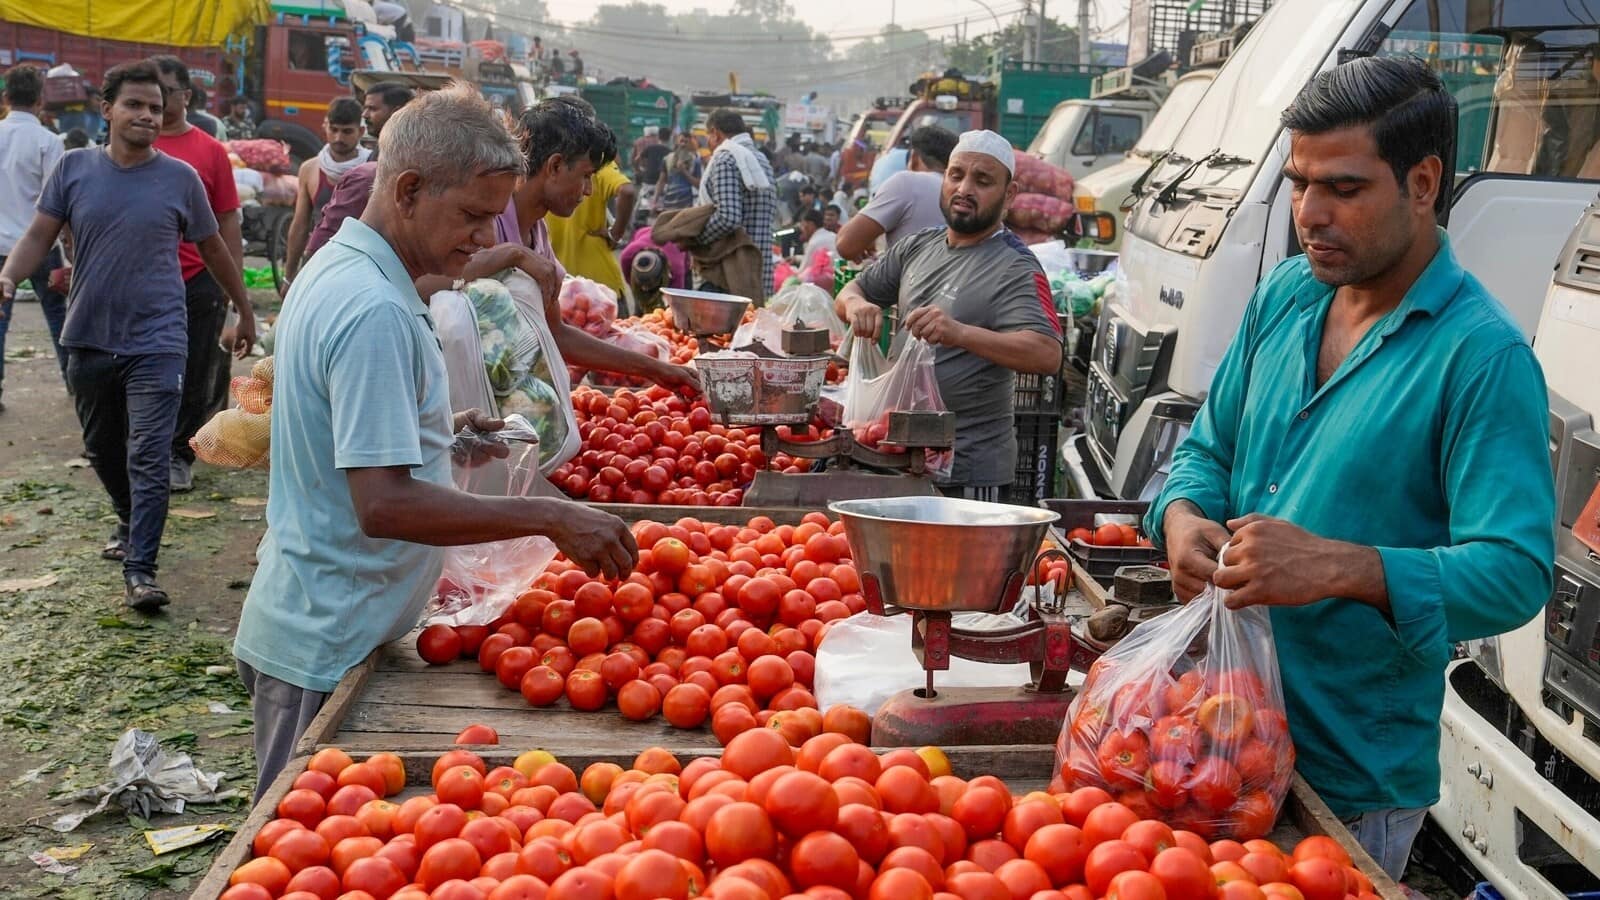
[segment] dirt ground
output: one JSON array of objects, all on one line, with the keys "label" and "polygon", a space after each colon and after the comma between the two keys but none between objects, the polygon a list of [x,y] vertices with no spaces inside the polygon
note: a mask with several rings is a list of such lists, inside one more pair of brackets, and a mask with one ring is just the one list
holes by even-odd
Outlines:
[{"label": "dirt ground", "polygon": [[[5,412],[0,414],[0,661],[0,757],[5,763],[0,801],[0,895],[18,898],[160,898],[185,896],[227,838],[156,857],[144,838],[144,830],[200,823],[239,824],[246,814],[255,776],[248,700],[234,671],[229,642],[253,571],[253,552],[264,528],[265,474],[196,466],[194,492],[175,496],[161,551],[161,582],[174,599],[163,615],[145,617],[123,606],[120,566],[98,556],[115,520],[103,490],[81,459],[80,428],[63,385],[37,303],[18,301],[6,345]],[[203,772],[221,772],[236,799],[144,821],[114,805],[68,834],[45,826],[63,812],[84,807],[66,800],[74,792],[104,782],[113,743],[129,727],[156,734],[169,754],[188,753]],[[47,852],[76,871],[48,874],[29,855]]]}]

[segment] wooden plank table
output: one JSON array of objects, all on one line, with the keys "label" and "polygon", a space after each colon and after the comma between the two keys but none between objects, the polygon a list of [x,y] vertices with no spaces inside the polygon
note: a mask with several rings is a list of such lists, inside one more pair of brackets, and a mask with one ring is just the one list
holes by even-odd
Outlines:
[{"label": "wooden plank table", "polygon": [[[1307,835],[1324,834],[1334,838],[1351,856],[1357,867],[1372,880],[1376,894],[1383,900],[1407,900],[1396,883],[1385,874],[1311,788],[1297,775],[1292,782],[1278,826],[1269,837],[1281,846],[1290,847]],[[945,748],[956,775],[966,778],[988,773],[1004,779],[1015,794],[1042,788],[1055,767],[1054,748],[1046,745],[1020,746],[974,746]],[[251,844],[258,831],[275,817],[277,804],[291,790],[294,779],[305,770],[309,756],[296,757],[273,782],[191,895],[191,900],[217,900],[228,885],[229,874],[252,857]],[[399,751],[406,767],[407,785],[400,798],[428,793],[432,766],[440,751]],[[598,762],[612,762],[626,767],[632,764],[637,751],[652,745],[642,743],[631,751],[581,750],[556,755],[579,775],[588,765]],[[521,748],[476,748],[488,767],[510,765]],[[686,746],[666,744],[683,762],[697,755],[715,755],[719,749],[713,746]],[[566,719],[596,714],[568,714]]]}]

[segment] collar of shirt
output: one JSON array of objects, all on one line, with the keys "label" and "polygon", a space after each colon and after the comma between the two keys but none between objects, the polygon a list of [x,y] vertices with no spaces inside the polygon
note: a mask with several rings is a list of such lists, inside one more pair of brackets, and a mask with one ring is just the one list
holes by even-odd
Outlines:
[{"label": "collar of shirt", "polygon": [[416,291],[414,283],[403,263],[385,238],[358,218],[352,217],[346,219],[339,230],[330,240],[368,256],[377,265],[384,276],[401,293],[416,314],[427,315],[429,310]]},{"label": "collar of shirt", "polygon": [[10,122],[14,121],[19,124],[31,124],[43,128],[42,123],[37,116],[30,112],[22,110],[12,110],[4,121]]},{"label": "collar of shirt", "polygon": [[[1448,234],[1443,228],[1436,228],[1439,247],[1433,259],[1408,290],[1398,307],[1385,319],[1381,331],[1385,334],[1391,333],[1414,312],[1437,316],[1459,292],[1465,273],[1454,255]],[[1304,308],[1325,304],[1331,300],[1336,289],[1319,283],[1314,283],[1297,292],[1294,299],[1299,306]]]}]

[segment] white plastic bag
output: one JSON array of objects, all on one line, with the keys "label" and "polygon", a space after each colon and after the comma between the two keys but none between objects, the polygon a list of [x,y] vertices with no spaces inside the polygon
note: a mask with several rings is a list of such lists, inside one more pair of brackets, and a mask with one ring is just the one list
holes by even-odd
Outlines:
[{"label": "white plastic bag", "polygon": [[[532,536],[446,549],[437,593],[424,612],[424,622],[457,625],[486,625],[504,613],[519,594],[526,590],[556,556],[557,548],[547,537]],[[455,483],[462,491],[483,496],[528,497],[548,495],[548,481],[540,469],[540,435],[526,418],[513,414],[507,417],[505,429],[487,435],[468,429],[458,433],[452,451]],[[487,445],[509,446],[510,453],[502,458],[486,451]]]},{"label": "white plastic bag", "polygon": [[833,299],[825,289],[813,284],[797,284],[783,289],[765,308],[777,315],[783,327],[802,323],[807,328],[826,327],[830,334],[830,344],[837,349],[848,334],[848,325],[835,314]]},{"label": "white plastic bag", "polygon": [[758,342],[775,353],[782,353],[782,341],[783,319],[775,312],[768,308],[756,309],[753,319],[738,326],[729,343],[730,348],[742,349]]},{"label": "white plastic bag", "polygon": [[[853,432],[857,441],[868,448],[882,452],[905,452],[901,448],[882,444],[888,433],[889,413],[899,411],[946,411],[935,374],[935,349],[920,338],[905,337],[894,359],[885,366],[884,357],[873,340],[857,336],[853,338],[850,368],[846,380],[843,424]],[[953,468],[953,451],[931,451],[927,452],[927,470],[937,477],[948,478]]]},{"label": "white plastic bag", "polygon": [[[864,613],[833,622],[816,655],[814,687],[820,709],[843,703],[855,706],[872,715],[894,693],[925,686],[926,675],[911,646],[911,615],[880,616]],[[935,687],[1013,687],[1028,684],[1032,677],[1028,664],[1007,665],[975,662],[952,656],[949,670],[935,673]],[[972,622],[961,622],[962,628],[974,630]]]}]

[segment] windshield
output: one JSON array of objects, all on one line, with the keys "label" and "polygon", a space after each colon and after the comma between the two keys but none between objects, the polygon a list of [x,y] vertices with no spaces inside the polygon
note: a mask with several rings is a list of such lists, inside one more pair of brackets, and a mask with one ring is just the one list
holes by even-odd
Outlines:
[{"label": "windshield", "polygon": [[1181,158],[1162,163],[1151,179],[1157,185],[1179,174],[1190,160],[1199,160],[1218,148],[1225,154],[1249,159],[1250,164],[1215,168],[1197,173],[1191,184],[1243,191],[1280,131],[1280,114],[1323,63],[1361,5],[1361,0],[1318,0],[1314,2],[1286,2],[1275,4],[1250,32],[1236,54],[1226,62],[1178,134],[1173,150]]},{"label": "windshield", "polygon": [[1045,126],[1029,145],[1026,152],[1046,159],[1054,159],[1065,155],[1079,130],[1083,113],[1088,107],[1077,104],[1058,108],[1047,120]]},{"label": "windshield", "polygon": [[918,128],[929,126],[938,126],[958,135],[970,130],[972,118],[969,112],[957,110],[953,111],[925,110],[918,114],[904,133],[908,136]]},{"label": "windshield", "polygon": [[1180,131],[1212,82],[1212,77],[1201,76],[1184,79],[1175,84],[1138,143],[1131,152],[1135,155],[1148,159],[1171,148]]}]

